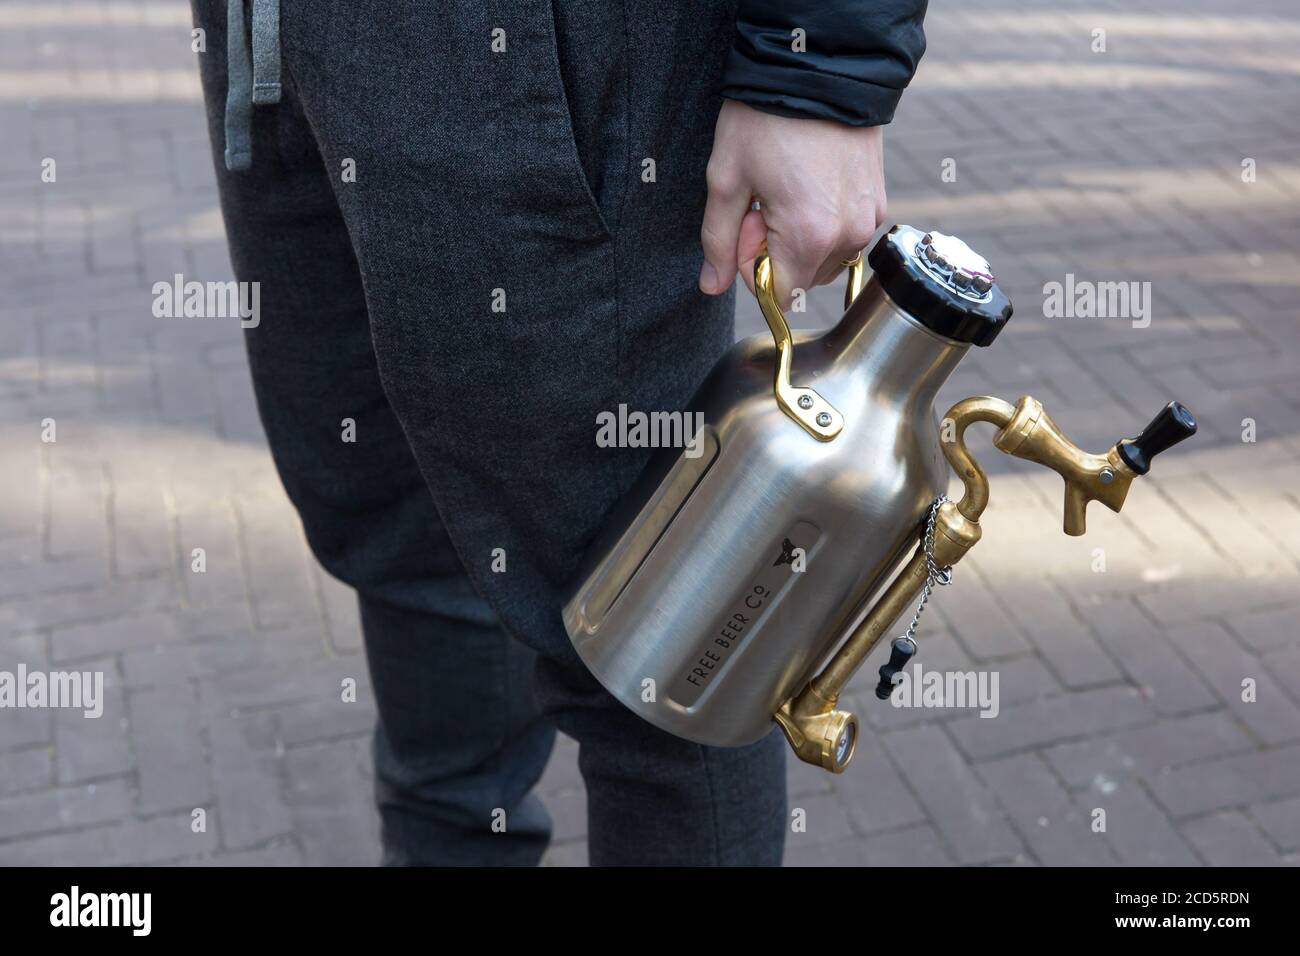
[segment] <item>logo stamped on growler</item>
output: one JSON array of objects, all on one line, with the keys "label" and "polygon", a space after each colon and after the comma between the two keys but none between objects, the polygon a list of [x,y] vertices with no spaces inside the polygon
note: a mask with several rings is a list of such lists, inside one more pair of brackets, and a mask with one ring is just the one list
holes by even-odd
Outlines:
[{"label": "logo stamped on growler", "polygon": [[789,564],[793,565],[802,549],[797,548],[789,538],[783,538],[781,553],[772,565],[775,567],[785,564]]},{"label": "logo stamped on growler", "polygon": [[795,541],[816,542],[821,534],[815,527],[805,522],[800,522],[787,534],[782,536],[776,560],[769,565],[765,556],[762,569],[712,629],[706,643],[675,682],[671,697],[678,704],[689,707],[697,702],[719,672],[740,646],[764,620],[788,590],[791,582],[798,578],[806,560],[804,548],[796,545]]}]

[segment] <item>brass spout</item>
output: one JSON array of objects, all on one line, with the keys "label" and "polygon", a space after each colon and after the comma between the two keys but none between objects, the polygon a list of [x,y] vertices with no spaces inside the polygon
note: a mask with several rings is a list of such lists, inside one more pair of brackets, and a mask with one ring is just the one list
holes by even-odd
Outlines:
[{"label": "brass spout", "polygon": [[988,478],[966,448],[964,437],[967,426],[980,420],[999,426],[992,443],[1006,454],[1045,465],[1060,474],[1065,482],[1064,532],[1072,536],[1083,535],[1086,529],[1086,505],[1096,499],[1117,513],[1122,506],[1132,481],[1137,475],[1122,459],[1117,445],[1104,455],[1085,453],[1068,439],[1035,398],[1024,396],[1013,406],[999,399],[988,397],[969,398],[953,405],[943,423],[952,429],[952,438],[942,443],[944,455],[966,488],[957,508],[969,519],[977,521],[988,502]]},{"label": "brass spout", "polygon": [[[1014,405],[990,396],[968,398],[952,406],[944,418],[942,452],[965,488],[959,502],[944,502],[935,514],[934,560],[939,567],[955,565],[982,537],[979,521],[989,501],[989,478],[965,445],[965,431],[974,422],[988,422],[998,427],[992,443],[1002,452],[1052,468],[1065,480],[1064,532],[1071,535],[1084,534],[1086,505],[1095,499],[1118,513],[1138,472],[1129,467],[1117,446],[1104,455],[1087,454],[1068,440],[1035,399],[1025,395]],[[784,702],[774,716],[800,759],[841,773],[852,756],[857,733],[857,719],[852,713],[836,709],[840,693],[874,647],[915,600],[928,578],[923,545],[919,543],[914,553],[819,674],[796,696]]]},{"label": "brass spout", "polygon": [[952,406],[943,419],[941,448],[952,469],[964,486],[963,495],[957,505],[958,511],[970,521],[978,522],[988,503],[989,487],[986,473],[970,453],[965,442],[965,433],[968,426],[976,422],[989,422],[1001,429],[1015,416],[1016,407],[996,397],[983,396],[968,398]]},{"label": "brass spout", "polygon": [[1016,405],[1013,416],[994,437],[994,446],[1008,454],[1046,466],[1060,474],[1065,482],[1064,532],[1072,536],[1081,536],[1086,530],[1086,507],[1089,501],[1097,500],[1114,512],[1120,511],[1132,481],[1137,475],[1120,456],[1118,444],[1103,455],[1085,453],[1067,438],[1037,400],[1025,395]]}]

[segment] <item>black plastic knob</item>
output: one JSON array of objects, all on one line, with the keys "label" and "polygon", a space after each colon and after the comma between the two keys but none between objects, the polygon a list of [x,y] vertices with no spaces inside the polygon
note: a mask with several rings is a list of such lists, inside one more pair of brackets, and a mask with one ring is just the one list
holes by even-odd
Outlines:
[{"label": "black plastic knob", "polygon": [[889,699],[894,685],[894,678],[907,664],[917,651],[917,647],[914,641],[906,637],[899,637],[892,642],[890,657],[888,663],[879,668],[880,679],[875,692],[878,699],[885,700]]},{"label": "black plastic knob", "polygon": [[1136,438],[1122,440],[1116,446],[1118,453],[1127,466],[1139,475],[1144,475],[1150,470],[1151,458],[1197,433],[1197,423],[1187,407],[1174,400],[1164,407]]}]

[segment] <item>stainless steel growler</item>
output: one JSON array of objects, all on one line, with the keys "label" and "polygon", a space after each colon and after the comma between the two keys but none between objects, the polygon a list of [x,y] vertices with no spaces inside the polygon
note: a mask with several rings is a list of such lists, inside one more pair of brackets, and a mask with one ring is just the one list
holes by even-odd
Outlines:
[{"label": "stainless steel growler", "polygon": [[[936,393],[971,346],[990,345],[1013,313],[985,261],[957,238],[900,225],[881,238],[867,256],[874,274],[863,287],[861,255],[850,267],[845,313],[837,326],[822,334],[792,334],[773,292],[772,263],[763,255],[755,265],[756,294],[773,335],[745,338],[721,359],[689,405],[705,423],[687,448],[661,450],[590,552],[563,611],[567,631],[580,657],[608,690],[646,720],[676,735],[709,745],[738,746],[756,742],[778,721],[799,757],[838,773],[850,761],[857,734],[857,717],[835,708],[840,689],[873,646],[921,590],[934,568],[953,564],[976,542],[988,484],[964,444],[964,430],[973,420],[997,424],[996,447],[1054,468],[1066,478],[1066,531],[1083,533],[1083,508],[1093,498],[1118,511],[1132,477],[1144,473],[1149,457],[1196,429],[1183,406],[1172,403],[1143,435],[1102,455],[1087,455],[1068,442],[1036,401],[1027,397],[1014,406],[993,398],[968,399],[949,412],[944,442],[933,406]],[[942,501],[952,467],[967,487],[960,503]],[[888,579],[911,550],[916,552],[890,584]]]}]

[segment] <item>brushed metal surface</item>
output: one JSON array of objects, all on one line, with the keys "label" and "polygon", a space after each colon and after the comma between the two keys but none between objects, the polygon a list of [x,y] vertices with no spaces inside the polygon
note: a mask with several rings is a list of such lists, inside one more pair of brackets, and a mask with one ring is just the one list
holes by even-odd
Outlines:
[{"label": "brushed metal surface", "polygon": [[[681,450],[662,450],[591,550],[564,610],[565,625],[577,651],[601,683],[627,706],[661,729],[701,743],[731,747],[753,743],[771,730],[773,711],[808,679],[912,544],[925,510],[948,485],[933,404],[936,392],[970,346],[940,337],[897,308],[873,279],[835,327],[820,336],[798,335],[793,364],[794,383],[814,387],[845,415],[844,430],[831,442],[819,442],[781,411],[773,397],[773,345],[768,335],[738,341],[701,387],[689,408],[703,413],[711,441],[708,467],[677,467]],[[779,563],[795,528],[805,551],[805,570]],[[757,586],[768,592],[753,609]]]}]

